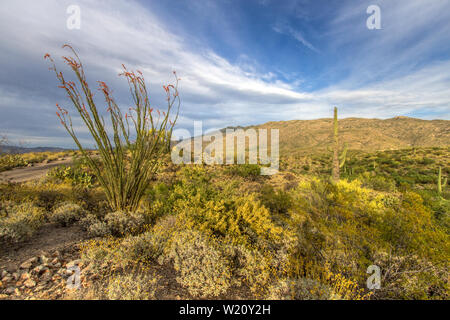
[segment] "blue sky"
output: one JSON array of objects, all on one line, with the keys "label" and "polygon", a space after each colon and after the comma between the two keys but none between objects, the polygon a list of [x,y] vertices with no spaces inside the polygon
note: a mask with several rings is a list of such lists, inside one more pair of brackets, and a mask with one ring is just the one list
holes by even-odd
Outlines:
[{"label": "blue sky", "polygon": [[[126,84],[117,74],[122,63],[130,67],[142,70],[149,85],[153,106],[163,107],[163,85],[171,80],[171,71],[175,68],[181,78],[180,89],[182,108],[178,126],[192,131],[194,120],[202,120],[205,129],[215,129],[233,125],[251,125],[269,121],[331,117],[333,105],[339,106],[341,117],[387,118],[401,115],[431,119],[450,119],[450,0],[349,1],[341,0],[258,0],[90,1],[30,1],[1,1],[0,8],[0,113],[0,133],[7,134],[12,142],[33,146],[74,146],[55,116],[55,102],[73,111],[42,56],[48,52],[57,59],[67,53],[60,46],[68,42],[77,49],[85,65],[91,85],[99,79],[110,84],[119,103],[124,108],[131,106]],[[370,30],[366,27],[367,9],[371,5],[379,5],[381,12],[381,30]],[[69,30],[66,26],[68,5],[79,5],[81,12],[81,29]],[[84,143],[91,143],[87,132],[72,111],[76,127]]]}]

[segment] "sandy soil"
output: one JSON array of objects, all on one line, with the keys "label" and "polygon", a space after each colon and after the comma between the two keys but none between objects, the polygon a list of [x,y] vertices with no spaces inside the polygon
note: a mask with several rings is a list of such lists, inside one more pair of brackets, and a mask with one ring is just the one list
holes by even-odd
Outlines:
[{"label": "sandy soil", "polygon": [[24,182],[40,178],[46,175],[47,171],[50,169],[60,165],[66,165],[72,163],[72,159],[64,159],[66,160],[53,161],[49,163],[44,164],[44,163],[35,164],[35,165],[31,167],[17,168],[11,170],[5,171],[0,173],[0,182]]}]

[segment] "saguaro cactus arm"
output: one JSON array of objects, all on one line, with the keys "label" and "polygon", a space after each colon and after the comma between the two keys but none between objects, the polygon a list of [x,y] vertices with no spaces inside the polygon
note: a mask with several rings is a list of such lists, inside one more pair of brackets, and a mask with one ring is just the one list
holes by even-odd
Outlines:
[{"label": "saguaro cactus arm", "polygon": [[446,186],[447,182],[447,178],[444,178],[442,181],[442,172],[441,167],[439,167],[438,176],[437,187],[438,185],[438,194],[440,195],[442,193],[442,189]]},{"label": "saguaro cactus arm", "polygon": [[347,152],[348,150],[348,145],[346,142],[344,149],[342,153],[339,157],[340,164],[340,168],[341,168],[345,165]]}]

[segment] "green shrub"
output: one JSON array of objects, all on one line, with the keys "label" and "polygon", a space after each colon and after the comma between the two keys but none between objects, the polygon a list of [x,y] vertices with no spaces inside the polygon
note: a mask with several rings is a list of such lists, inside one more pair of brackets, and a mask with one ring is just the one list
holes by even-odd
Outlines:
[{"label": "green shrub", "polygon": [[239,176],[245,178],[256,179],[259,175],[260,177],[260,172],[261,170],[259,165],[255,164],[236,164],[238,165],[233,165],[227,168],[227,172],[231,175],[234,175]]},{"label": "green shrub", "polygon": [[188,203],[199,198],[190,199],[184,204],[184,208],[179,212],[179,222],[184,225],[187,229],[196,229],[206,234],[222,237],[234,244],[244,244],[248,245],[256,243],[260,238],[275,243],[280,241],[282,236],[283,230],[273,222],[269,210],[262,205],[254,196],[248,196],[244,197],[237,197],[227,200],[211,200],[204,203]]},{"label": "green shrub", "polygon": [[0,155],[0,172],[12,169],[13,168],[26,166],[28,164],[23,158],[21,155],[11,154],[3,154],[5,155]]},{"label": "green shrub", "polygon": [[359,179],[361,180],[363,185],[366,187],[371,188],[375,190],[392,192],[396,190],[396,184],[394,180],[387,178],[383,176],[379,176],[377,175],[373,176],[367,173],[363,173],[365,174],[360,175]]},{"label": "green shrub", "polygon": [[94,176],[87,172],[83,171],[78,167],[68,166],[59,166],[52,169],[47,173],[47,177],[51,179],[55,179],[62,182],[67,182],[75,186],[80,186],[88,188],[93,186]]},{"label": "green shrub", "polygon": [[263,205],[271,211],[271,212],[285,214],[291,208],[292,204],[292,200],[290,194],[282,190],[277,190],[275,191],[273,187],[265,185],[262,189],[260,198]]}]

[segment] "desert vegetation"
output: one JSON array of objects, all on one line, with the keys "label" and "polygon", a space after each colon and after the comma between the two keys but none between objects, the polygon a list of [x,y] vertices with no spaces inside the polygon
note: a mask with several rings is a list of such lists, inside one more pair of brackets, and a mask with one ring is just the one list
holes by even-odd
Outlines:
[{"label": "desert vegetation", "polygon": [[[63,125],[80,148],[72,164],[51,169],[44,179],[17,184],[0,183],[0,264],[11,256],[9,248],[20,248],[37,239],[42,228],[64,229],[79,234],[79,238],[66,252],[56,245],[45,252],[16,262],[16,270],[2,269],[0,288],[1,298],[92,299],[187,299],[210,298],[287,299],[448,299],[450,243],[450,192],[445,182],[450,173],[450,148],[446,146],[416,147],[382,151],[367,151],[340,144],[336,109],[334,122],[328,121],[332,151],[322,147],[310,153],[282,152],[280,173],[270,176],[261,176],[258,164],[235,165],[173,164],[170,158],[170,134],[177,118],[179,98],[176,84],[164,87],[168,104],[165,112],[152,110],[142,74],[124,70],[123,74],[130,86],[135,108],[123,116],[105,83],[100,82],[100,89],[106,101],[113,133],[106,131],[104,121],[92,99],[80,60],[72,50],[76,58],[64,58],[80,83],[70,82],[54,67],[57,77],[97,144],[96,152],[87,152],[77,138],[66,109],[60,108],[58,112]],[[382,273],[380,289],[369,290],[366,285],[369,265],[378,265]],[[67,268],[75,265],[81,269],[81,287],[77,289],[66,288]],[[45,155],[34,154],[20,157],[38,158]],[[60,158],[60,154],[49,155],[45,159]]]}]

